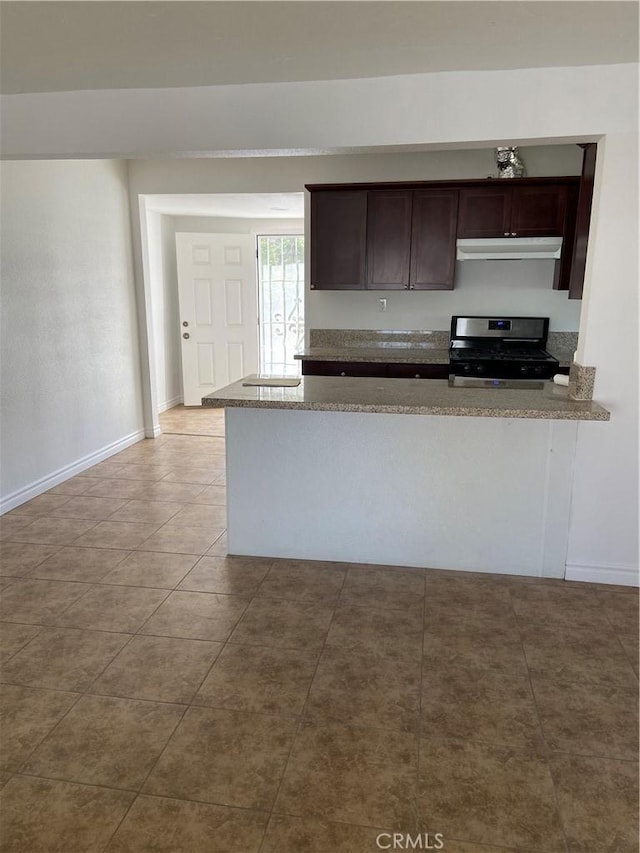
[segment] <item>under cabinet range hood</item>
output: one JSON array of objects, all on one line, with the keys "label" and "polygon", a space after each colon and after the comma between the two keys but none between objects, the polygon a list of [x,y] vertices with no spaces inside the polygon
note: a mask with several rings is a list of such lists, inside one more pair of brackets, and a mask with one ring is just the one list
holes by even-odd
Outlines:
[{"label": "under cabinet range hood", "polygon": [[502,238],[487,238],[457,239],[456,261],[479,260],[498,260],[509,259],[513,260],[528,259],[560,259],[563,241],[561,237],[506,237]]}]

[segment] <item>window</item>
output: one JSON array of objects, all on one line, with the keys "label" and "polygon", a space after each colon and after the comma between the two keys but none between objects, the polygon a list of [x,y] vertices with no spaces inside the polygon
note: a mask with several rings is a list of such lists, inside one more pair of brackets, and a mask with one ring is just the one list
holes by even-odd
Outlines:
[{"label": "window", "polygon": [[260,354],[260,371],[265,374],[289,376],[297,376],[300,372],[300,362],[294,361],[294,355],[304,347],[304,237],[300,235],[272,235],[258,237],[258,275]]}]

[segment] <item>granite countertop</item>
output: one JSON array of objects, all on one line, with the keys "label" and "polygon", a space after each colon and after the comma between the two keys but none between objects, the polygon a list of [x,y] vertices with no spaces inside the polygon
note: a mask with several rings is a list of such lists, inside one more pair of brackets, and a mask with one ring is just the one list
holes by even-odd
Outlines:
[{"label": "granite countertop", "polygon": [[526,418],[583,421],[609,421],[610,413],[594,401],[578,401],[568,398],[568,388],[547,381],[541,389],[498,389],[450,387],[447,380],[397,379],[309,376],[303,377],[298,387],[244,387],[241,380],[202,398],[203,406],[285,409],[322,411],[360,412],[481,417]]},{"label": "granite countertop", "polygon": [[447,365],[449,361],[449,348],[426,344],[380,343],[375,345],[365,346],[338,346],[308,347],[293,357],[299,360],[304,359],[322,361],[351,362],[417,363],[422,364],[442,364]]},{"label": "granite countertop", "polygon": [[[449,351],[447,346],[429,344],[383,342],[367,345],[321,346],[310,346],[293,356],[298,360],[349,362],[416,363],[423,364],[449,364]],[[558,360],[561,367],[571,367],[574,348],[548,346],[546,350]]]}]

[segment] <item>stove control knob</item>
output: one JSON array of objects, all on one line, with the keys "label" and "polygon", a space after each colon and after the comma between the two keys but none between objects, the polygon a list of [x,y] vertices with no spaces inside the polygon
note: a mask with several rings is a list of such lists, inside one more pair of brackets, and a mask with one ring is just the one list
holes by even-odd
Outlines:
[{"label": "stove control knob", "polygon": [[529,372],[529,368],[526,366],[522,366],[520,369],[520,373],[523,375],[527,375]]},{"label": "stove control knob", "polygon": [[471,371],[471,367],[469,364],[465,364],[464,366],[463,364],[463,372],[466,373],[470,373]]},{"label": "stove control knob", "polygon": [[482,365],[478,365],[475,367],[475,371],[478,375],[479,374],[483,373],[483,367]]}]

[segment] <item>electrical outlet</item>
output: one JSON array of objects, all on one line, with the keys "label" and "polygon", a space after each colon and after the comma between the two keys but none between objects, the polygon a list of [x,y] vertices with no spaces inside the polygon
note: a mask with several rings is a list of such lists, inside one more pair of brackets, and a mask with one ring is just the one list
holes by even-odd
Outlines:
[{"label": "electrical outlet", "polygon": [[386,312],[387,310],[387,299],[385,298],[380,298],[379,301],[379,311],[382,312]]}]

